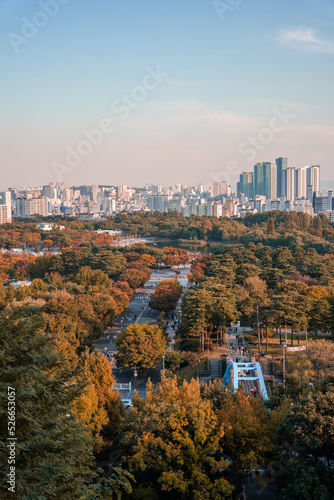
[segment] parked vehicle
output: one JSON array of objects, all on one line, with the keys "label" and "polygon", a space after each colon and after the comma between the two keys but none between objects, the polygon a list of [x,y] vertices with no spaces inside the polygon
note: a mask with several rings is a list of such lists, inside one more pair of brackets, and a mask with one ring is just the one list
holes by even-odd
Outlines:
[{"label": "parked vehicle", "polygon": [[132,405],[132,400],[130,399],[122,399],[122,402],[125,407],[126,408],[130,408]]}]

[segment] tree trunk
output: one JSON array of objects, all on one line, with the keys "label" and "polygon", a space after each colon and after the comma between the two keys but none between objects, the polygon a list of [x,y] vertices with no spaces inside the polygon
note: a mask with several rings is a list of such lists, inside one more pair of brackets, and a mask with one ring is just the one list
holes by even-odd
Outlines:
[{"label": "tree trunk", "polygon": [[268,323],[266,323],[266,353],[268,353]]}]

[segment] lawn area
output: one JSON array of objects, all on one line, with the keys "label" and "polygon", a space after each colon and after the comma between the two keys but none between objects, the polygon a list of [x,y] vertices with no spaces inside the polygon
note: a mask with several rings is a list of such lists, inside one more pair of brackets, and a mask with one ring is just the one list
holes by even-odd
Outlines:
[{"label": "lawn area", "polygon": [[189,383],[192,378],[196,378],[197,370],[201,371],[205,370],[207,365],[206,358],[204,358],[196,364],[192,365],[188,365],[185,367],[180,369],[177,373],[178,376],[183,377],[184,377]]},{"label": "lawn area", "polygon": [[[266,350],[266,339],[261,344],[261,352],[264,352],[269,355],[278,356],[282,355],[282,345],[280,342],[279,335],[268,338],[268,353]],[[294,333],[293,338],[293,345],[294,347],[306,345],[306,337],[305,333],[299,335],[299,344],[298,342],[298,338],[296,333]],[[247,349],[251,356],[252,355],[258,354],[258,345],[256,341],[252,345],[248,345]],[[288,343],[288,347],[292,346],[291,345],[291,333],[288,333],[287,336]],[[315,340],[315,336],[308,334],[308,341]],[[282,342],[286,341],[285,340],[285,332],[282,332]]]}]

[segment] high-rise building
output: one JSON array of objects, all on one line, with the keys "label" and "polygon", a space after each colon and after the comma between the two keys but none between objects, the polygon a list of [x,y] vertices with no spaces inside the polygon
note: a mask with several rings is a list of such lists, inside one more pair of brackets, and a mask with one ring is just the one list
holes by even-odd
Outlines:
[{"label": "high-rise building", "polygon": [[56,193],[55,184],[53,183],[51,183],[48,185],[43,186],[42,193],[44,196],[50,199],[54,199],[56,197]]},{"label": "high-rise building", "polygon": [[67,188],[62,191],[62,193],[61,198],[63,202],[68,202],[72,200],[73,198],[73,190]]},{"label": "high-rise building", "polygon": [[267,198],[272,199],[276,199],[277,197],[277,167],[276,163],[272,162],[265,162],[264,164],[263,162],[264,180],[264,194]]},{"label": "high-rise building", "polygon": [[268,198],[277,198],[277,165],[272,162],[265,162],[261,163],[257,163],[254,167],[254,196],[261,195],[265,196]]},{"label": "high-rise building", "polygon": [[11,192],[9,191],[5,191],[0,193],[0,224],[12,223],[11,197]]},{"label": "high-rise building", "polygon": [[244,172],[240,174],[239,191],[241,193],[246,197],[249,198],[253,198],[254,194],[254,176],[252,172]]},{"label": "high-rise building", "polygon": [[221,203],[214,203],[212,209],[212,214],[213,216],[218,218],[222,217],[222,214],[223,208]]},{"label": "high-rise building", "polygon": [[29,198],[23,197],[17,198],[16,203],[16,214],[19,216],[25,216],[40,215],[45,217],[49,214],[48,207],[48,199],[43,196],[37,196],[39,197]]},{"label": "high-rise building", "polygon": [[307,172],[309,167],[301,167],[303,168],[296,169],[295,172],[295,198],[306,198],[307,196]]},{"label": "high-rise building", "polygon": [[148,196],[147,201],[147,207],[149,210],[156,211],[156,210],[161,211],[167,211],[169,202],[172,197],[169,195],[155,195],[151,196]]},{"label": "high-rise building", "polygon": [[90,187],[90,191],[91,201],[97,202],[97,198],[99,190],[99,189],[97,185],[93,185],[91,186]]},{"label": "high-rise building", "polygon": [[314,166],[308,167],[307,172],[307,176],[306,183],[307,181],[307,186],[312,186],[312,190],[315,194],[316,196],[319,194],[320,190],[320,167],[321,166],[318,165]]},{"label": "high-rise building", "polygon": [[229,195],[231,189],[228,183],[229,182],[223,181],[221,182],[213,182],[213,197],[214,197],[222,195]]},{"label": "high-rise building", "polygon": [[109,196],[107,197],[102,198],[102,210],[106,213],[112,213],[116,212],[116,201],[114,197]]},{"label": "high-rise building", "polygon": [[279,198],[283,196],[286,196],[285,188],[286,184],[285,185],[286,175],[286,170],[288,167],[288,161],[286,157],[281,157],[277,159],[276,158],[277,172],[277,197]]},{"label": "high-rise building", "polygon": [[321,196],[315,197],[315,212],[316,214],[323,213],[330,210],[333,210],[334,206],[333,205],[333,199],[334,201],[333,194],[333,190],[329,190],[327,196]]},{"label": "high-rise building", "polygon": [[257,163],[254,167],[254,196],[259,195],[264,195],[264,189],[265,191],[264,182],[264,168],[263,163]]},{"label": "high-rise building", "polygon": [[295,198],[295,182],[296,176],[294,167],[288,167],[286,171],[286,197],[287,201],[293,201]]}]

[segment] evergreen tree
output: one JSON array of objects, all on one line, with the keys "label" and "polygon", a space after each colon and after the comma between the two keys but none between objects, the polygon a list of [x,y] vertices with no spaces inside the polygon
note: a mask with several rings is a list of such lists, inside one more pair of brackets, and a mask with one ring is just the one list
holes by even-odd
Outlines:
[{"label": "evergreen tree", "polygon": [[75,420],[72,409],[73,403],[84,388],[83,384],[78,382],[71,373],[63,369],[63,362],[56,350],[53,338],[49,335],[43,333],[44,325],[42,317],[31,313],[30,309],[21,309],[9,314],[0,315],[0,386],[1,390],[0,423],[1,444],[0,451],[0,461],[4,465],[1,469],[1,482],[2,498],[9,498],[6,481],[8,452],[7,443],[8,430],[7,397],[9,389],[15,393],[16,425],[15,429],[16,445],[16,498],[45,500],[56,499],[72,500],[80,497],[93,475],[92,469],[93,461],[93,441],[89,428]]}]

